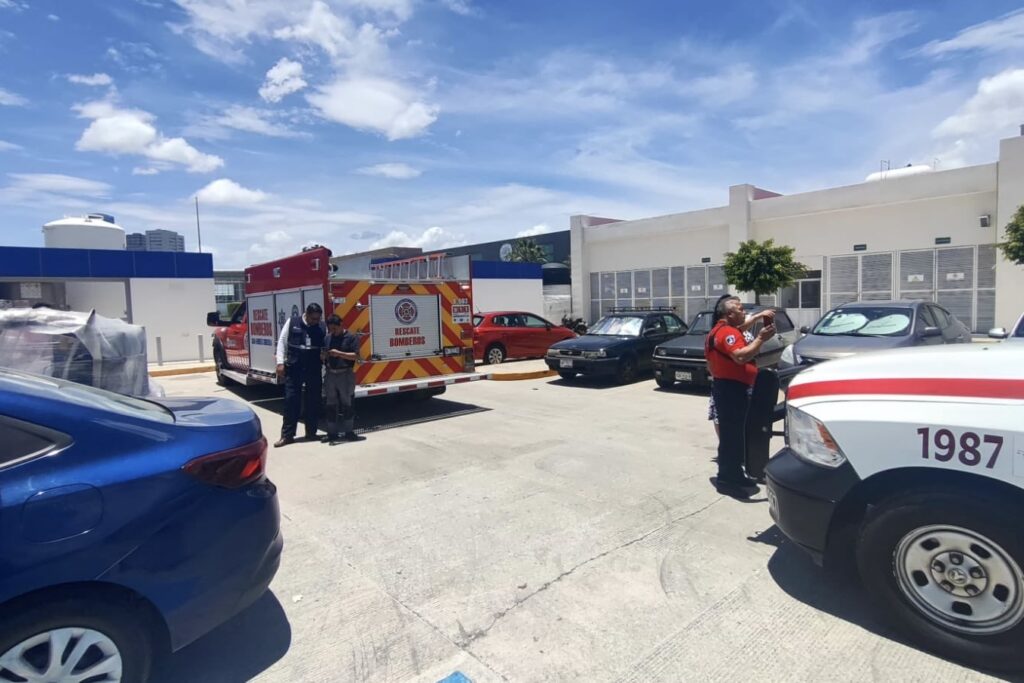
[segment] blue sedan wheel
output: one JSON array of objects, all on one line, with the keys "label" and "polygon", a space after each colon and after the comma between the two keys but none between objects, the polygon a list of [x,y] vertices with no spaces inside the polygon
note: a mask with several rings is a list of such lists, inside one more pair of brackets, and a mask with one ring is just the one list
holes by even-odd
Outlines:
[{"label": "blue sedan wheel", "polygon": [[147,680],[150,669],[152,648],[144,624],[133,610],[76,598],[64,599],[58,597],[53,602],[41,601],[5,620],[0,629],[0,681],[23,681],[30,683],[132,683]]}]

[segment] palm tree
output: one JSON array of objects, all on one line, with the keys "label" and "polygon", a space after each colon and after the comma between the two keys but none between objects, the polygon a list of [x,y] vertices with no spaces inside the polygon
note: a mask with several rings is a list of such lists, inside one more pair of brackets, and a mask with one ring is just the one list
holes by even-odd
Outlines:
[{"label": "palm tree", "polygon": [[542,264],[547,262],[547,258],[544,250],[534,239],[527,237],[517,240],[513,245],[510,257],[510,261],[514,262],[529,263],[538,263]]}]

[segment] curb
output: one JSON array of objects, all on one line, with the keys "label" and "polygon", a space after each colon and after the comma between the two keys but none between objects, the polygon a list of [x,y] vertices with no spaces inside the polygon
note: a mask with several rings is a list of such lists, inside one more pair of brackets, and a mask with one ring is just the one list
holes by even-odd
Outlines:
[{"label": "curb", "polygon": [[536,379],[551,377],[558,375],[557,371],[549,370],[534,371],[513,373],[493,373],[490,379],[492,381],[512,381]]},{"label": "curb", "polygon": [[201,366],[195,367],[153,370],[148,373],[150,377],[161,377],[212,372],[215,370],[215,366],[212,365],[208,366]]}]

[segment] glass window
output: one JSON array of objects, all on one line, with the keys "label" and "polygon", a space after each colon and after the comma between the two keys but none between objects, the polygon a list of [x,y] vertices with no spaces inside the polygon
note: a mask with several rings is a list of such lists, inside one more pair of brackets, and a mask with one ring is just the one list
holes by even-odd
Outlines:
[{"label": "glass window", "polygon": [[711,329],[714,323],[713,318],[713,313],[709,312],[701,312],[695,316],[691,322],[688,332],[689,335],[706,335]]},{"label": "glass window", "polygon": [[615,291],[615,277],[614,273],[600,273],[601,291],[601,300],[613,300],[616,298]]},{"label": "glass window", "polygon": [[231,319],[231,324],[239,323],[244,321],[246,312],[246,308],[247,306],[246,302],[242,302],[236,309]]},{"label": "glass window", "polygon": [[71,440],[66,438],[50,438],[45,434],[51,430],[38,429],[27,423],[8,418],[0,418],[0,439],[4,446],[0,451],[0,467],[15,462],[45,454],[56,447],[58,440],[67,443]]},{"label": "glass window", "polygon": [[643,318],[636,316],[623,316],[611,315],[603,318],[594,325],[587,334],[615,336],[630,336],[635,337],[640,335]]},{"label": "glass window", "polygon": [[685,331],[685,325],[675,315],[666,315],[662,316],[665,323],[667,332],[671,334],[678,334]]},{"label": "glass window", "polygon": [[952,323],[950,314],[939,306],[932,305],[927,307],[930,311],[936,322],[936,325],[942,328],[948,328]]},{"label": "glass window", "polygon": [[497,315],[492,317],[492,325],[500,327],[504,327],[511,326],[507,316],[503,315]]},{"label": "glass window", "polygon": [[473,326],[476,327],[480,325],[483,321],[484,317],[480,315],[474,315],[472,319],[473,323]]},{"label": "glass window", "polygon": [[791,320],[785,312],[776,310],[775,323],[776,328],[779,333],[785,333],[793,330],[794,326]]},{"label": "glass window", "polygon": [[799,297],[800,291],[800,285],[797,284],[781,289],[781,301],[780,306],[789,309],[796,309],[800,307]]},{"label": "glass window", "polygon": [[817,324],[813,330],[813,334],[829,336],[904,336],[909,335],[912,312],[910,308],[876,307],[861,307],[845,309],[841,307],[827,313]]},{"label": "glass window", "polygon": [[938,326],[937,322],[934,317],[928,306],[922,306],[918,308],[917,317],[917,324],[920,330],[924,327],[934,327]]},{"label": "glass window", "polygon": [[821,308],[821,280],[805,280],[800,282],[800,308]]},{"label": "glass window", "polygon": [[524,323],[526,328],[545,328],[549,327],[549,323],[535,315],[528,314],[520,317],[525,319]]}]

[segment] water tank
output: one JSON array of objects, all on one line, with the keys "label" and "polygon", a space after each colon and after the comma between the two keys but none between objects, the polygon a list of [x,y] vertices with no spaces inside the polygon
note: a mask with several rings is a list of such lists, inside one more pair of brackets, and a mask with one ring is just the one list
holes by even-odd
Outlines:
[{"label": "water tank", "polygon": [[47,223],[43,226],[44,246],[50,248],[67,248],[125,250],[125,230],[115,223],[113,216],[97,213],[79,217],[67,217]]}]

